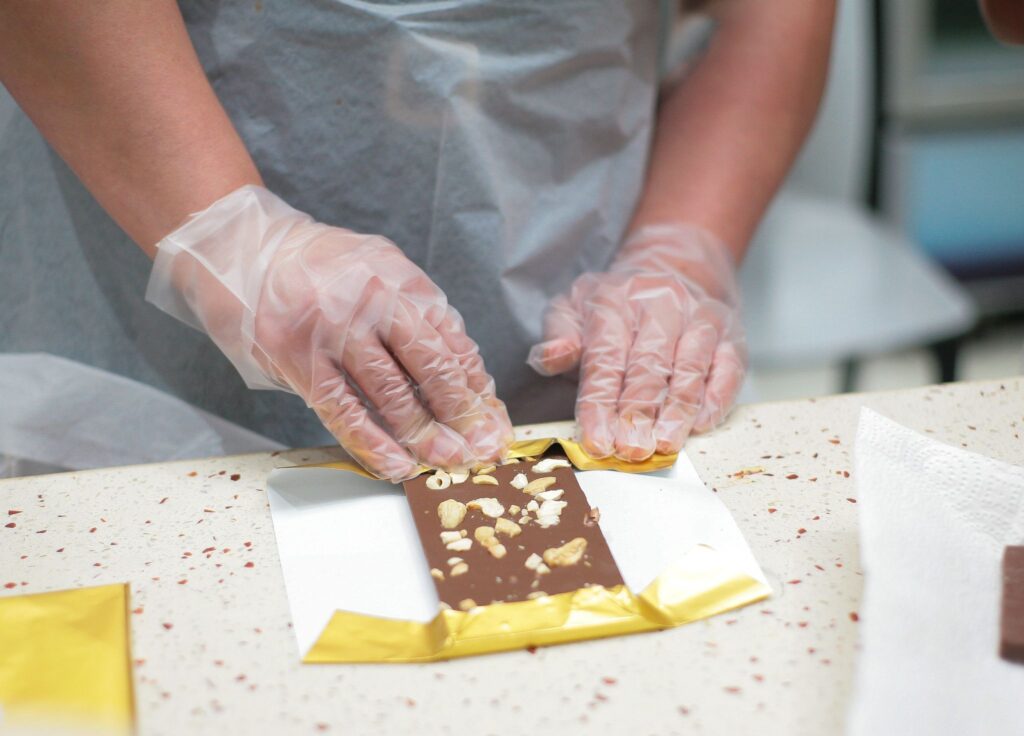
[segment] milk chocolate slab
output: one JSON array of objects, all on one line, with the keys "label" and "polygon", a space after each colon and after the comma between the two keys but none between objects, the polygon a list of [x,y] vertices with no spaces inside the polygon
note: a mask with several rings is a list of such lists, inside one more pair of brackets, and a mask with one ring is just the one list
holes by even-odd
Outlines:
[{"label": "milk chocolate slab", "polygon": [[[497,485],[474,484],[472,478],[442,490],[428,488],[429,472],[403,484],[441,602],[455,609],[466,609],[471,602],[477,605],[525,600],[543,593],[550,595],[572,591],[590,585],[610,587],[623,584],[623,580],[589,504],[577,482],[572,468],[558,468],[548,472],[532,472],[537,461],[522,460],[516,463],[497,467],[491,475],[498,481]],[[514,537],[497,532],[496,538],[505,548],[504,557],[497,558],[475,537],[477,527],[495,527],[497,521],[478,509],[468,509],[464,518],[454,529],[446,530],[439,519],[438,505],[449,499],[467,504],[477,498],[495,498],[504,509],[503,518],[517,524],[522,531]],[[512,486],[511,481],[521,472],[530,480],[553,476],[555,480],[548,490],[563,490],[560,500],[566,502],[555,525],[543,529],[536,515],[525,510],[531,500],[543,501]],[[560,547],[577,538],[586,539],[586,546],[582,559],[568,566],[547,565],[549,572],[528,569],[526,562],[534,553],[542,558],[546,550]],[[445,531],[464,532],[471,545],[468,550],[450,549],[440,534]],[[453,558],[459,558],[469,568],[460,574],[452,574],[458,564]],[[510,511],[513,506],[521,507],[517,514]],[[525,515],[530,521],[520,522]]]},{"label": "milk chocolate slab", "polygon": [[1007,546],[1004,551],[1003,568],[1000,656],[1008,661],[1024,663],[1024,546]]}]

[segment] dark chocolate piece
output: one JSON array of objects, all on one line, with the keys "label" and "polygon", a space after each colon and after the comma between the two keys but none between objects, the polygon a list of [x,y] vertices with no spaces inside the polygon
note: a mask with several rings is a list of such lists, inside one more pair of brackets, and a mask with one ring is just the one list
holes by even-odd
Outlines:
[{"label": "dark chocolate piece", "polygon": [[1004,551],[1003,568],[1000,657],[1009,661],[1024,663],[1024,546],[1007,546]]},{"label": "dark chocolate piece", "polygon": [[[535,473],[531,470],[537,461],[523,461],[498,467],[491,474],[499,485],[475,484],[471,478],[442,490],[428,488],[429,472],[403,484],[440,600],[455,609],[466,609],[471,602],[477,605],[525,600],[542,592],[551,595],[572,591],[589,585],[616,586],[624,582],[596,520],[598,514],[589,505],[577,482],[572,468],[558,468],[549,472]],[[477,498],[496,498],[504,508],[503,518],[518,525],[521,531],[513,537],[497,531],[496,539],[504,548],[504,556],[498,558],[475,536],[477,527],[495,527],[497,520],[486,515],[479,509],[468,509],[464,518],[453,530],[445,530],[439,517],[438,506],[449,498],[467,505]],[[560,501],[566,502],[555,525],[543,529],[536,514],[525,510],[532,499],[541,504],[542,500],[512,486],[511,481],[520,472],[530,481],[552,475],[556,480],[547,490],[562,489]],[[560,547],[577,538],[586,539],[585,551],[577,563],[565,566],[547,565],[549,572],[530,570],[525,563],[533,555],[543,558],[546,550]],[[449,549],[440,532],[462,530],[473,545],[467,550]],[[460,574],[452,574],[459,563],[449,564],[450,558],[461,558],[468,569]],[[509,513],[513,505],[521,507],[519,513]],[[525,515],[531,519],[525,523],[519,521]]]}]

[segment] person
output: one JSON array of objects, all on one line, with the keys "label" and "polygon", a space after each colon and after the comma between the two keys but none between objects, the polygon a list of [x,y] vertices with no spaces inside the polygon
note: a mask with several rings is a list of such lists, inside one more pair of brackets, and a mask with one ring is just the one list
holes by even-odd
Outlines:
[{"label": "person", "polygon": [[725,0],[698,4],[717,24],[705,50],[659,97],[661,54],[676,7],[650,0],[493,3],[268,3],[252,0],[207,3],[11,0],[0,5],[0,79],[22,111],[0,133],[1,332],[4,352],[53,354],[147,384],[289,445],[317,445],[328,433],[377,476],[399,482],[424,465],[458,469],[500,458],[512,438],[512,423],[564,419],[574,407],[584,447],[591,455],[635,460],[679,450],[688,436],[719,424],[736,398],[746,367],[735,272],[751,234],[806,136],[823,91],[835,7],[830,0]]}]

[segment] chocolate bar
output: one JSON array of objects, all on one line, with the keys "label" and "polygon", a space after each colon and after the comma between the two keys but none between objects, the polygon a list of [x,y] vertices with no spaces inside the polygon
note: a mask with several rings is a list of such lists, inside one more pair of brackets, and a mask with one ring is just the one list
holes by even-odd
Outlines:
[{"label": "chocolate bar", "polygon": [[565,458],[554,454],[541,460],[527,459],[467,474],[427,473],[404,483],[405,491],[441,603],[462,610],[493,603],[518,601],[572,591],[591,585],[611,587],[624,583],[598,524],[599,510],[591,508],[577,481],[573,470]]},{"label": "chocolate bar", "polygon": [[1003,568],[1000,656],[1008,661],[1024,663],[1024,546],[1007,546],[1004,551]]}]

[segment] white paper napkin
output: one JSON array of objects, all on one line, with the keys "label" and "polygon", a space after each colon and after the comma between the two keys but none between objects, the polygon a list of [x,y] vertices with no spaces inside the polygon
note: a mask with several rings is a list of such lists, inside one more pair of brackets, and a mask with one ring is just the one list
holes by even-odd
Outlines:
[{"label": "white paper napkin", "polygon": [[867,409],[862,409],[855,448],[862,558],[865,574],[865,590],[861,613],[861,652],[848,724],[851,734],[1024,734],[1024,666],[1005,662],[998,655],[1002,551],[1006,544],[1024,544],[1024,469],[936,442],[909,430]]},{"label": "white paper napkin", "polygon": [[[438,613],[438,599],[402,488],[339,470],[312,468],[275,469],[267,482],[271,511],[299,651],[303,656],[312,646],[336,609],[389,618],[427,622]],[[590,504],[601,509],[601,527],[625,582],[636,593],[692,548],[702,543],[729,557],[740,570],[769,585],[726,506],[704,486],[688,458],[682,453],[674,468],[656,474],[636,475],[607,471],[577,472],[577,478]]]}]

